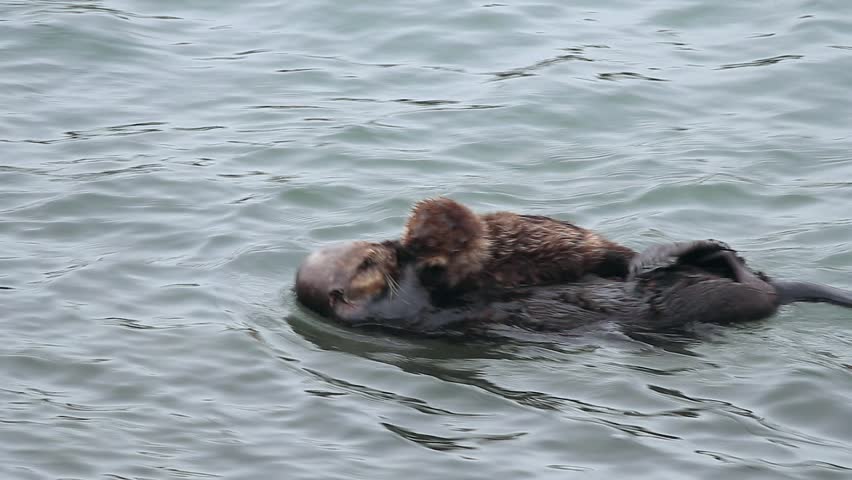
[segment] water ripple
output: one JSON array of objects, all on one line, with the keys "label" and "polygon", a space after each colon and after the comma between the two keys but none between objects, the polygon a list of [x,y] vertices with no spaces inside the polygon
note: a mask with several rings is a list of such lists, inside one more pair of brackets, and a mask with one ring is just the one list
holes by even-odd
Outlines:
[{"label": "water ripple", "polygon": [[636,249],[661,240],[721,237],[744,252],[750,263],[775,275],[849,287],[852,136],[848,132],[852,17],[839,2],[612,2],[580,4],[548,0],[521,3],[269,1],[175,2],[37,0],[5,2],[0,31],[0,147],[0,292],[2,296],[0,478],[279,478],[398,478],[414,475],[428,479],[561,478],[575,471],[589,478],[717,478],[721,469],[731,478],[846,478],[852,435],[841,419],[850,418],[850,337],[847,313],[826,305],[791,306],[769,321],[739,328],[699,328],[691,335],[632,335],[601,327],[558,337],[507,332],[504,340],[420,339],[349,329],[320,320],[297,306],[291,289],[296,266],[310,250],[336,241],[397,237],[412,203],[426,196],[450,195],[483,212],[503,209],[552,216],[598,230]]},{"label": "water ripple", "polygon": [[750,62],[726,64],[719,67],[720,70],[751,67],[769,66],[781,62],[791,60],[797,60],[805,57],[802,55],[780,55],[778,56],[750,61]]}]

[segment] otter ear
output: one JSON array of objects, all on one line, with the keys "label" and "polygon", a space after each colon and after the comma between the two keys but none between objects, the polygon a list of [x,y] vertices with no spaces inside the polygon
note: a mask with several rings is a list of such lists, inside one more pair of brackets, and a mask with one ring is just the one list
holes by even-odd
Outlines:
[{"label": "otter ear", "polygon": [[380,243],[382,246],[387,248],[392,251],[395,255],[398,263],[413,261],[414,259],[414,254],[399,240],[387,240]]},{"label": "otter ear", "polygon": [[403,248],[401,242],[398,240],[387,240],[380,242],[380,246],[381,245],[392,250],[397,251]]}]

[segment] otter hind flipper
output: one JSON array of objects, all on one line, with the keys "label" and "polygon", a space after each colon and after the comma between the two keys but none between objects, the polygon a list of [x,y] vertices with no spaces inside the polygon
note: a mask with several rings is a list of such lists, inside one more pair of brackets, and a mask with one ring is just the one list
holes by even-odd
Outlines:
[{"label": "otter hind flipper", "polygon": [[779,281],[771,280],[770,283],[776,290],[778,294],[778,300],[781,305],[798,302],[805,302],[828,303],[849,308],[852,308],[852,292],[825,285],[806,282],[790,281]]},{"label": "otter hind flipper", "polygon": [[633,258],[630,263],[628,280],[633,280],[641,274],[658,268],[670,266],[677,263],[684,264],[701,264],[703,260],[709,259],[712,254],[723,251],[733,251],[726,243],[713,239],[652,245],[647,248]]}]

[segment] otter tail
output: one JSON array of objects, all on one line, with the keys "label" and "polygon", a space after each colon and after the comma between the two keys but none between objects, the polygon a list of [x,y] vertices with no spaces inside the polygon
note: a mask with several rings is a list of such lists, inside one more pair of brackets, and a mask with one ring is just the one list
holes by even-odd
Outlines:
[{"label": "otter tail", "polygon": [[778,294],[778,300],[781,305],[797,302],[812,302],[829,303],[845,307],[852,308],[852,292],[824,285],[806,282],[788,281],[770,281],[771,285],[775,288]]}]

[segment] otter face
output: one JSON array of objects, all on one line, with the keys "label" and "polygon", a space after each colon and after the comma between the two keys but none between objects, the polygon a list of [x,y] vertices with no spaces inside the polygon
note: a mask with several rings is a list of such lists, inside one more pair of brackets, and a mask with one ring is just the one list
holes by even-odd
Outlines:
[{"label": "otter face", "polygon": [[397,288],[398,264],[396,250],[391,243],[353,242],[321,249],[310,254],[300,267],[297,273],[295,287],[298,300],[309,308],[325,316],[341,319],[356,319],[366,315],[368,305]]}]

